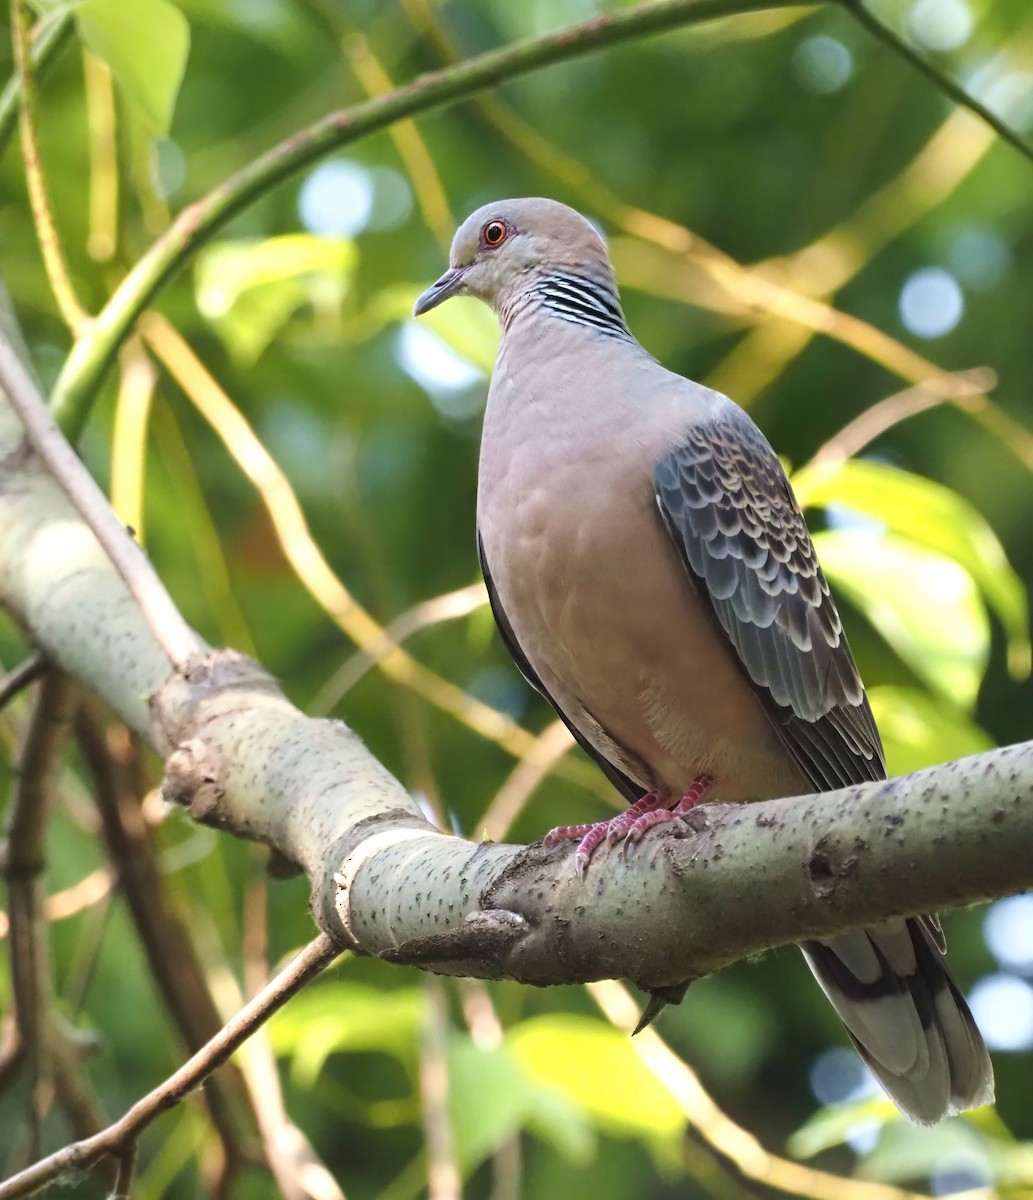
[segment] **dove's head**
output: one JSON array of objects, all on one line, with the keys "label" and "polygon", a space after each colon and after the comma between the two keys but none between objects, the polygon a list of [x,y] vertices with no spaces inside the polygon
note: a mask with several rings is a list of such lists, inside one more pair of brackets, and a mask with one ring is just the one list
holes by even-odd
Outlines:
[{"label": "dove's head", "polygon": [[615,291],[613,272],[604,241],[589,221],[572,208],[548,198],[521,198],[487,204],[470,215],[459,228],[452,243],[449,270],[416,301],[413,315],[421,315],[456,294],[471,294],[500,312],[542,274],[561,272],[585,276]]}]

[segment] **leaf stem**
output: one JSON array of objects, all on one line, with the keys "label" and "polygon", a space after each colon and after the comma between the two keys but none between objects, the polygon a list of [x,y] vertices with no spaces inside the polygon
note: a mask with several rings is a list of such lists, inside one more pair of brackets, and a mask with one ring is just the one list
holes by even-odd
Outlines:
[{"label": "leaf stem", "polygon": [[21,102],[19,120],[25,174],[31,209],[46,273],[54,298],[63,320],[74,333],[79,333],[90,319],[78,298],[67,267],[60,237],[51,206],[43,170],[39,133],[36,118],[36,91],[32,71],[30,47],[29,19],[24,0],[11,0],[11,26],[16,72],[21,83]]},{"label": "leaf stem", "polygon": [[[72,30],[72,12],[70,8],[63,8],[37,22],[30,34],[31,48],[29,57],[33,76],[38,79],[51,64]],[[0,156],[2,156],[15,130],[22,93],[22,80],[16,72],[0,92]]]}]

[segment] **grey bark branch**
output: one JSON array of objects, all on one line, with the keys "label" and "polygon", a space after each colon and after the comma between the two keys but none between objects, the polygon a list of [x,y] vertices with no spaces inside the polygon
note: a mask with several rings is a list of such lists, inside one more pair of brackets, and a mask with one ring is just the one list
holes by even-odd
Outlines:
[{"label": "grey bark branch", "polygon": [[901,778],[826,795],[768,802],[743,808],[708,805],[688,824],[650,836],[627,863],[597,858],[583,883],[573,875],[569,849],[476,844],[440,833],[423,818],[415,802],[342,723],[305,718],[260,667],[229,651],[196,657],[176,674],[124,583],[65,495],[30,449],[10,408],[0,405],[0,597],[52,660],[102,697],[167,758],[166,794],[184,803],[197,819],[267,843],[308,874],[316,919],[337,944],[440,972],[548,984],[621,976],[652,988],[713,972],[747,953],[892,917],[1004,895],[1032,887],[1033,744],[1012,747]]},{"label": "grey bark branch", "polygon": [[54,421],[27,368],[13,347],[0,339],[0,385],[23,425],[28,442],[56,479],[60,481],[69,499],[103,546],[109,559],[119,572],[150,624],[154,635],[174,667],[179,667],[190,656],[202,648],[202,643],[185,622],[162,585],[149,561],[110,507],[106,498]]}]

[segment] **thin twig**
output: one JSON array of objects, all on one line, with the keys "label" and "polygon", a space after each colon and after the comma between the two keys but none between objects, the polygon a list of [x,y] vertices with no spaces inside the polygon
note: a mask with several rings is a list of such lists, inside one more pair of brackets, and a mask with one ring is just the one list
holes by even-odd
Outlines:
[{"label": "thin twig", "polygon": [[[844,426],[815,452],[807,467],[840,463],[857,454],[874,440],[904,420],[943,403],[949,398],[942,393],[935,393],[920,385],[891,395],[872,405]],[[960,386],[953,400],[963,407],[966,394],[974,398],[981,398],[997,384],[996,373],[986,368],[976,368],[954,375]]]},{"label": "thin twig", "polygon": [[[258,1029],[239,1050],[239,1063],[257,1119],[266,1158],[283,1200],[344,1200],[344,1194],[304,1134],[291,1120],[286,1110],[275,1054],[265,1029]],[[257,993],[267,980],[265,945],[267,884],[265,877],[255,876],[246,890],[243,922],[244,980],[248,994]],[[233,1008],[239,1008],[244,999],[232,973],[222,975],[218,999],[231,996]]]},{"label": "thin twig", "polygon": [[[30,33],[30,66],[33,77],[38,80],[52,64],[58,51],[72,32],[73,20],[71,7],[60,7],[39,20]],[[4,153],[17,125],[17,117],[22,95],[22,83],[16,72],[0,92],[0,157]]]},{"label": "thin twig", "polygon": [[[48,922],[67,919],[97,904],[110,895],[113,884],[112,874],[108,868],[102,867],[91,872],[75,884],[47,896],[44,907],[44,914]],[[0,911],[0,941],[8,936],[9,925],[6,913]]]},{"label": "thin twig", "polygon": [[653,0],[633,7],[616,10],[571,27],[503,47],[444,70],[426,74],[382,96],[333,113],[294,134],[241,169],[182,212],[134,266],[87,331],[77,340],[51,395],[56,420],[73,440],[80,434],[99,384],[118,348],[151,299],[193,255],[199,245],[236,214],[275,185],[323,155],[401,119],[462,100],[477,91],[534,70],[642,36],[730,16],[797,5],[800,0]]},{"label": "thin twig", "polygon": [[45,676],[37,694],[19,757],[18,771],[7,820],[2,868],[7,883],[10,932],[9,951],[14,1012],[22,1065],[28,1077],[30,1141],[34,1154],[40,1153],[41,1124],[51,1095],[49,1042],[53,1015],[53,990],[47,929],[44,917],[44,837],[52,806],[53,784],[60,751],[79,700],[79,690],[68,678],[53,670]]},{"label": "thin twig", "polygon": [[[447,254],[456,225],[437,167],[414,121],[404,120],[391,125],[390,134],[407,173],[426,225],[443,250]],[[344,39],[344,49],[353,71],[367,94],[372,98],[389,94],[395,86],[363,33],[354,32]]]},{"label": "thin twig", "polygon": [[21,663],[12,669],[0,679],[0,711],[4,708],[16,695],[40,677],[47,669],[48,661],[43,654],[37,652],[30,655]]},{"label": "thin twig", "polygon": [[425,981],[426,1014],[421,1042],[419,1077],[421,1103],[420,1108],[425,1140],[427,1165],[427,1200],[461,1200],[461,1179],[455,1153],[455,1144],[449,1109],[449,1085],[446,1047],[448,1032],[442,981],[432,976]]},{"label": "thin twig", "polygon": [[132,1192],[132,1184],[135,1172],[137,1157],[137,1144],[134,1139],[122,1153],[117,1156],[118,1169],[114,1188],[110,1200],[131,1200]]},{"label": "thin twig", "polygon": [[[711,1147],[732,1164],[743,1178],[803,1200],[929,1200],[922,1195],[880,1183],[838,1176],[770,1154],[750,1132],[738,1125],[719,1108],[704,1088],[695,1074],[664,1041],[654,1027],[646,1027],[631,1040],[631,1046],[644,1065],[670,1092],[691,1124]],[[586,984],[588,992],[607,1018],[618,1028],[630,1034],[637,1024],[639,1011],[634,999],[621,983],[609,980]],[[964,1200],[985,1200],[986,1192],[981,1190],[963,1194]]]},{"label": "thin twig", "polygon": [[969,93],[963,86],[937,68],[934,64],[881,22],[869,11],[861,0],[837,0],[849,13],[878,40],[930,81],[960,107],[967,109],[994,130],[1000,137],[1017,150],[1029,161],[1033,162],[1033,147],[1017,132],[988,107]]},{"label": "thin twig", "polygon": [[219,1032],[209,1043],[162,1083],[131,1107],[123,1117],[96,1135],[65,1147],[0,1184],[0,1200],[9,1200],[30,1194],[69,1172],[86,1170],[103,1157],[122,1154],[157,1117],[180,1102],[217,1068],[259,1027],[295,994],[333,962],[341,951],[324,932],[318,936]]},{"label": "thin twig", "polygon": [[102,491],[56,425],[21,359],[7,341],[0,339],[0,388],[17,412],[25,428],[28,441],[46,464],[101,545],[138,603],[156,638],[174,668],[181,669],[191,655],[201,649],[201,643],[175,606],[149,561],[118,520]]},{"label": "thin twig", "polygon": [[36,119],[36,96],[29,42],[29,14],[24,0],[11,0],[10,18],[16,71],[21,83],[21,102],[19,119],[25,174],[31,209],[47,277],[60,314],[73,333],[78,333],[90,319],[78,298],[69,273],[48,193],[42,162],[39,134]]},{"label": "thin twig", "polygon": [[[223,1022],[210,992],[185,925],[170,905],[137,797],[124,786],[102,731],[88,705],[83,705],[76,718],[75,733],[101,818],[103,840],[157,989],[187,1052],[197,1052],[216,1035]],[[232,1069],[204,1080],[205,1098],[212,1122],[222,1144],[227,1169],[231,1174],[239,1170],[245,1158],[231,1100],[233,1090],[243,1102],[244,1092],[239,1075]]]},{"label": "thin twig", "polygon": [[327,715],[345,695],[352,688],[372,669],[380,664],[398,647],[416,633],[435,625],[467,616],[487,603],[487,594],[483,585],[479,583],[436,596],[411,607],[384,627],[382,636],[377,642],[363,647],[344,662],[326,682],[308,707],[313,716]]},{"label": "thin twig", "polygon": [[107,1121],[103,1108],[82,1067],[83,1060],[87,1051],[82,1035],[74,1036],[75,1031],[68,1032],[62,1023],[54,1021],[51,1031],[50,1050],[55,1099],[65,1118],[74,1137],[90,1137],[103,1128]]},{"label": "thin twig", "polygon": [[132,338],[123,348],[111,448],[111,504],[120,519],[133,529],[138,542],[144,543],[143,523],[148,431],[154,391],[158,377],[157,370],[139,339]]}]

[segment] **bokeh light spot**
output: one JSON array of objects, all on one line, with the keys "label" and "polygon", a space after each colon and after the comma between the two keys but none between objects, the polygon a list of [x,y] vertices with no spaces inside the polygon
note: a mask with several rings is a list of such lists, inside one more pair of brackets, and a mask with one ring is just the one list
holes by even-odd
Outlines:
[{"label": "bokeh light spot", "polygon": [[983,925],[984,936],[989,949],[1000,965],[1024,972],[1033,972],[1033,895],[1019,895],[1000,900],[990,906],[985,915]]},{"label": "bokeh light spot", "polygon": [[804,40],[796,49],[792,58],[792,66],[798,82],[804,90],[823,95],[834,93],[846,85],[853,73],[853,58],[848,48],[838,39],[825,35],[817,35]]},{"label": "bokeh light spot", "polygon": [[937,52],[946,52],[958,49],[967,42],[972,33],[974,22],[973,15],[965,0],[916,0],[907,15],[906,26],[911,37],[926,50]]},{"label": "bokeh light spot", "polygon": [[307,176],[299,192],[298,207],[301,222],[308,232],[326,237],[350,238],[362,231],[369,222],[373,207],[374,189],[369,173],[359,165],[346,160],[337,159],[322,163]]},{"label": "bokeh light spot", "polygon": [[1012,256],[1010,248],[998,234],[988,229],[966,225],[956,231],[948,251],[948,263],[953,273],[963,284],[979,291],[989,290],[1006,276],[1012,266]]},{"label": "bokeh light spot", "polygon": [[833,1047],[822,1052],[813,1060],[809,1073],[809,1080],[812,1091],[819,1102],[823,1105],[856,1101],[878,1093],[878,1085],[864,1063],[854,1051],[845,1047]]},{"label": "bokeh light spot", "polygon": [[453,419],[466,419],[477,414],[482,407],[483,397],[470,389],[484,378],[480,370],[453,350],[436,335],[413,320],[401,325],[396,344],[396,354],[402,369],[428,393],[435,407],[443,415]]},{"label": "bokeh light spot", "polygon": [[948,272],[936,266],[915,271],[905,282],[900,295],[899,306],[900,317],[906,328],[915,335],[927,339],[942,337],[953,330],[962,318],[964,311],[964,299],[958,281]]},{"label": "bokeh light spot", "polygon": [[371,167],[368,174],[373,186],[373,201],[368,223],[369,230],[390,230],[402,225],[411,215],[413,204],[412,192],[407,179],[399,172],[389,167]]},{"label": "bokeh light spot", "polygon": [[993,1172],[985,1155],[975,1147],[961,1147],[946,1152],[930,1174],[930,1192],[936,1196],[947,1196],[960,1192],[989,1187],[993,1182]]},{"label": "bokeh light spot", "polygon": [[992,1049],[1003,1051],[1021,1051],[1033,1048],[1033,987],[1023,979],[1010,974],[1000,973],[982,978],[969,993],[969,1003],[978,1026],[988,1046]]}]

